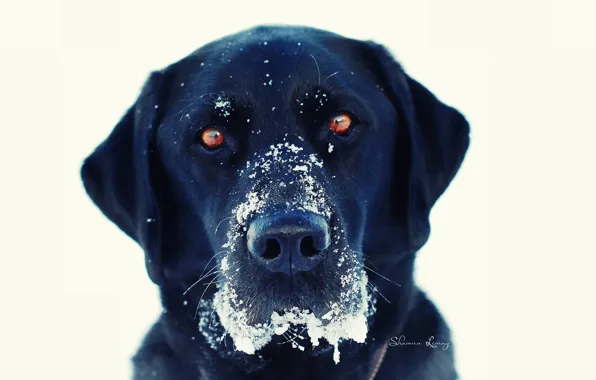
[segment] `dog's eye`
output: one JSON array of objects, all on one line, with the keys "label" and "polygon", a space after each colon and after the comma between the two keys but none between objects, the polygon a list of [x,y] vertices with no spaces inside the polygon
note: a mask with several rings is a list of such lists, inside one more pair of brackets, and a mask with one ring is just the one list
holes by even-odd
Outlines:
[{"label": "dog's eye", "polygon": [[341,113],[336,115],[331,118],[329,124],[331,131],[339,135],[345,135],[349,134],[352,128],[352,123],[353,123],[352,119],[347,113]]},{"label": "dog's eye", "polygon": [[224,141],[224,137],[220,130],[214,127],[209,127],[200,132],[200,141],[206,148],[211,149],[216,149],[222,145]]}]

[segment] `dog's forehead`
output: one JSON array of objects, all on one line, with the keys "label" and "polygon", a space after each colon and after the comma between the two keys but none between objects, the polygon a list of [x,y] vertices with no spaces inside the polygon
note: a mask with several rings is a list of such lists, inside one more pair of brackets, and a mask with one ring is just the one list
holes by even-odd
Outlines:
[{"label": "dog's forehead", "polygon": [[273,90],[278,93],[289,87],[280,88],[275,85],[292,83],[298,85],[298,81],[317,83],[337,71],[345,71],[344,75],[360,71],[359,66],[358,42],[326,32],[307,28],[257,28],[226,37],[199,48],[183,61],[182,70],[186,77],[196,78],[199,85],[210,86],[217,84],[230,90],[251,89]]},{"label": "dog's forehead", "polygon": [[[240,43],[225,43],[199,59],[194,59],[191,65],[185,65],[184,72],[185,76],[196,79],[196,90],[203,91],[218,91],[230,93],[240,93],[248,91],[262,98],[280,99],[280,95],[292,93],[297,87],[312,86],[320,83],[322,75],[328,75],[327,71],[337,68],[340,60],[329,52],[307,41],[303,42],[278,38],[269,41],[265,40],[256,40]],[[188,87],[187,91],[193,91],[192,87]]]}]

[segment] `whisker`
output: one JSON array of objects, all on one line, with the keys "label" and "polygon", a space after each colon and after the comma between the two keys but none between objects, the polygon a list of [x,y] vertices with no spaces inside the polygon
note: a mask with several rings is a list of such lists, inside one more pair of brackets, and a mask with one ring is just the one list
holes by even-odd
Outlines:
[{"label": "whisker", "polygon": [[401,284],[399,284],[386,277],[379,273],[364,265],[362,266],[366,269],[367,269],[373,273],[377,274],[377,275],[386,280],[398,286],[401,286]]},{"label": "whisker", "polygon": [[363,257],[369,261],[369,262],[375,269],[380,270],[372,261],[370,257],[371,256],[365,255],[367,254],[362,253]]},{"label": "whisker", "polygon": [[[211,317],[216,310],[219,305],[223,302],[224,298],[222,296],[222,298],[218,303],[218,304],[213,306],[213,309],[211,315]],[[215,284],[225,283],[227,281],[225,280],[219,280],[221,281],[216,281]],[[243,268],[247,265],[242,265],[244,266],[237,268],[239,269]],[[235,269],[233,266],[231,269]]]},{"label": "whisker", "polygon": [[210,262],[217,256],[223,253],[224,253],[228,252],[224,250],[214,254],[207,263],[204,268],[202,272],[201,273],[200,278],[203,275]]},{"label": "whisker", "polygon": [[196,104],[201,103],[208,104],[206,105],[211,105],[213,104],[202,100],[203,97],[209,95],[217,95],[217,93],[206,93],[200,96],[191,98],[192,99],[186,99],[182,101],[189,101],[190,103],[181,109],[176,115],[182,114],[182,115],[179,120],[179,122],[181,121],[184,116],[183,112],[184,113],[189,109]]},{"label": "whisker", "polygon": [[218,266],[216,265],[210,269],[206,274],[200,277],[198,281],[202,280],[202,279],[206,278],[216,272],[220,272],[217,270]]},{"label": "whisker", "polygon": [[[198,284],[198,282],[199,282],[204,279],[212,275],[219,273],[219,271],[215,271],[205,275],[206,276],[203,276],[192,285],[191,286],[187,291],[182,294],[185,295],[186,295],[187,292],[191,290],[191,288]],[[205,284],[204,282],[203,285]]]},{"label": "whisker", "polygon": [[294,338],[295,339],[300,339],[302,340],[307,339],[305,337],[301,335],[302,331],[299,333],[297,333],[293,331],[288,331]]},{"label": "whisker", "polygon": [[220,221],[216,227],[214,234],[217,234],[218,229],[221,224],[222,223],[227,220],[232,219],[236,216],[231,216],[226,218],[225,218]]},{"label": "whisker", "polygon": [[221,274],[217,274],[206,287],[203,292],[199,300],[195,313],[194,319],[196,319],[198,314],[200,303],[203,297],[207,290],[210,286],[220,275]]},{"label": "whisker", "polygon": [[284,332],[283,335],[287,340],[285,342],[279,343],[278,344],[295,343],[297,344],[294,339],[295,338],[289,337],[288,338],[287,332]]},{"label": "whisker", "polygon": [[[215,274],[221,274],[221,272],[220,271],[216,271],[208,275],[207,275],[203,277],[208,277]],[[212,282],[206,283],[208,282],[205,282],[201,285],[206,285],[211,283]],[[223,280],[219,281],[215,281],[216,284],[219,283],[223,282]]]},{"label": "whisker", "polygon": [[[222,297],[218,303],[218,304],[213,306],[213,309],[211,315],[210,313],[210,318],[212,317],[215,312],[217,308],[223,301],[224,298]],[[219,283],[218,281],[217,283]]]},{"label": "whisker", "polygon": [[217,254],[214,255],[209,261],[205,267],[205,268],[201,274],[199,279],[195,281],[192,285],[183,292],[183,295],[185,295],[195,286],[202,280],[209,275],[212,274],[213,269],[217,268],[217,265],[212,268],[204,277],[203,274],[206,268],[209,263],[215,256],[224,252],[226,252],[227,251],[222,251]]},{"label": "whisker", "polygon": [[367,284],[373,292],[379,294],[386,302],[390,304],[391,303],[380,291],[375,285],[374,287],[369,284]]},{"label": "whisker", "polygon": [[312,54],[308,54],[311,56],[315,63],[317,68],[318,74],[318,81],[319,87],[321,84],[321,75],[319,66],[315,58]]},{"label": "whisker", "polygon": [[187,290],[183,292],[183,296],[187,294],[188,292],[189,291],[195,286],[202,280],[202,278],[198,278],[200,279],[198,280],[192,284],[188,289],[187,287]]},{"label": "whisker", "polygon": [[323,81],[323,83],[330,78],[335,75],[339,73],[339,71],[336,71],[336,72],[326,77]]}]

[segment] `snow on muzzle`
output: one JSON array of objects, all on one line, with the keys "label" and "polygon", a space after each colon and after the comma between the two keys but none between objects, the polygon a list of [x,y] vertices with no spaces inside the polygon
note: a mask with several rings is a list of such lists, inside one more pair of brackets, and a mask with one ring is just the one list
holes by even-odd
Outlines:
[{"label": "snow on muzzle", "polygon": [[316,179],[318,172],[322,171],[323,161],[314,153],[308,154],[304,153],[304,148],[285,142],[271,145],[268,150],[260,154],[255,154],[251,160],[246,163],[246,167],[239,171],[240,181],[240,187],[244,201],[237,205],[232,211],[232,217],[226,243],[222,247],[226,249],[233,249],[240,238],[248,232],[248,222],[267,212],[301,212],[318,215],[329,221],[332,213],[328,198],[323,185]]},{"label": "snow on muzzle", "polygon": [[[269,146],[267,151],[255,155],[239,173],[243,183],[248,183],[242,202],[233,209],[226,242],[221,246],[227,251],[220,263],[220,273],[222,277],[213,299],[204,301],[201,306],[199,329],[212,345],[222,341],[227,334],[232,338],[236,350],[249,354],[253,354],[272,340],[275,335],[283,335],[296,326],[304,326],[303,332],[309,336],[312,347],[319,346],[319,339],[324,339],[335,348],[334,359],[336,363],[340,360],[339,345],[344,339],[364,343],[368,331],[367,320],[371,298],[367,291],[368,278],[360,262],[359,254],[346,245],[345,239],[340,239],[339,231],[330,230],[329,224],[332,216],[332,210],[323,186],[317,179],[317,174],[323,170],[323,161],[315,154],[307,154],[302,147],[288,142]],[[337,302],[330,303],[327,309],[317,315],[311,310],[298,307],[291,307],[272,312],[265,323],[253,323],[250,317],[250,299],[243,299],[235,277],[239,275],[232,254],[244,247],[243,240],[257,232],[270,237],[280,245],[279,250],[264,251],[262,242],[256,241],[252,248],[258,253],[271,255],[273,260],[279,260],[285,247],[292,254],[305,256],[323,251],[333,255],[337,286]],[[289,215],[288,218],[301,221],[304,225],[285,232],[283,218],[278,215]],[[259,218],[269,218],[260,231],[251,231],[251,222],[263,220]],[[210,319],[213,314],[215,310],[222,330],[213,329]],[[294,342],[293,347],[304,350],[301,344]]]}]

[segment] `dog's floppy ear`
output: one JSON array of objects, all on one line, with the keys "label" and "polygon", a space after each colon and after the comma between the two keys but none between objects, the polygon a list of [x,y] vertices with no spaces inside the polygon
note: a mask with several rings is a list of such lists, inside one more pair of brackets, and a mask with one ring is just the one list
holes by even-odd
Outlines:
[{"label": "dog's floppy ear", "polygon": [[446,189],[459,169],[469,145],[469,124],[460,112],[442,102],[426,88],[407,74],[384,47],[369,41],[369,63],[373,63],[373,68],[385,91],[397,111],[399,120],[397,131],[396,161],[395,165],[397,195],[407,202],[399,207],[407,217],[406,222],[409,228],[410,250],[418,250],[427,240],[430,232],[429,217],[431,208]]},{"label": "dog's floppy ear", "polygon": [[154,158],[154,143],[158,120],[159,92],[165,77],[162,72],[153,72],[146,82],[137,100],[128,110],[110,134],[83,163],[81,175],[84,186],[89,196],[105,215],[130,237],[139,243],[145,252],[145,259],[148,272],[152,281],[158,283],[160,275],[160,259],[159,255],[160,245],[160,223],[159,210],[152,182],[152,162]]}]

